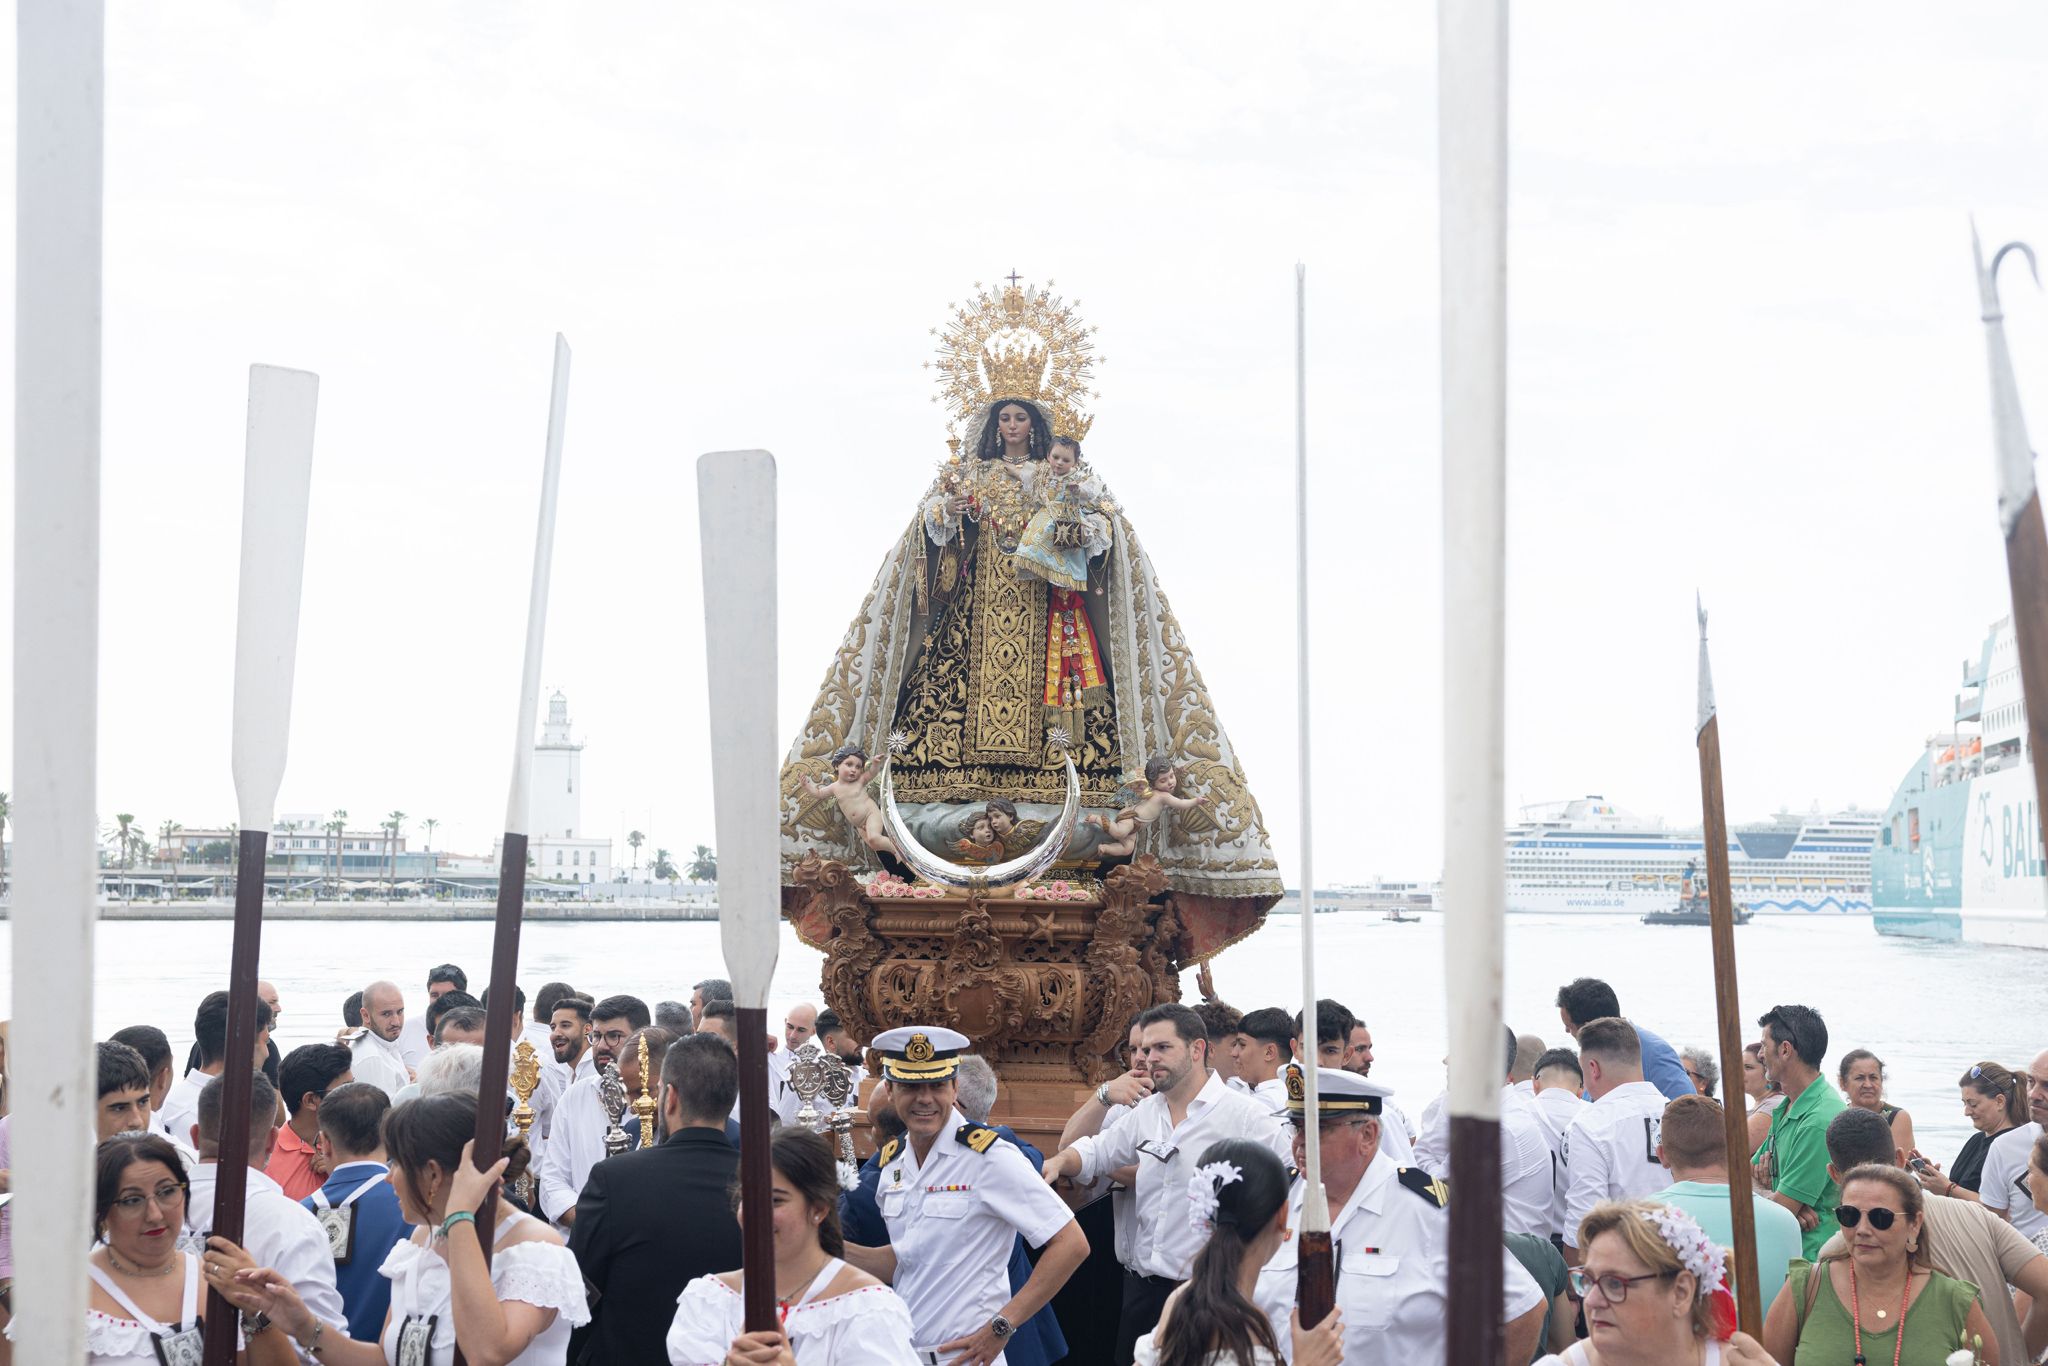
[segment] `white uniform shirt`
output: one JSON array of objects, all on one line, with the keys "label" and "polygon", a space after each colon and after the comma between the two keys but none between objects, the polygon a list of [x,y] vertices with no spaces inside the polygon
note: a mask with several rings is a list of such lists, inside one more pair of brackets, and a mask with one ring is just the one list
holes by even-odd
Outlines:
[{"label": "white uniform shirt", "polygon": [[402,1025],[396,1048],[406,1067],[416,1069],[432,1049],[432,1043],[426,1032],[425,1016],[422,1012],[408,1017]]},{"label": "white uniform shirt", "polygon": [[602,1074],[589,1069],[564,1092],[554,1111],[553,1126],[540,1161],[539,1196],[541,1211],[550,1219],[559,1222],[563,1213],[574,1208],[591,1169],[606,1156],[604,1137],[610,1126],[598,1089]]},{"label": "white uniform shirt", "polygon": [[1619,1085],[1577,1113],[1565,1135],[1562,1148],[1566,1185],[1563,1235],[1566,1243],[1575,1247],[1578,1227],[1586,1215],[1601,1201],[1625,1201],[1644,1197],[1666,1188],[1671,1178],[1657,1156],[1662,1114],[1668,1101],[1653,1083],[1637,1081]]},{"label": "white uniform shirt", "polygon": [[2029,1122],[1998,1135],[1989,1145],[1982,1168],[1979,1191],[1981,1203],[1995,1212],[2006,1214],[2015,1230],[2030,1240],[2039,1232],[2048,1231],[2048,1217],[2035,1208],[2026,1187],[2029,1153],[2043,1129],[2039,1123]]},{"label": "white uniform shirt", "polygon": [[[258,1265],[274,1269],[294,1286],[306,1307],[335,1333],[346,1335],[346,1312],[336,1284],[335,1267],[328,1235],[314,1214],[284,1194],[282,1188],[264,1172],[253,1168],[247,1171],[242,1245]],[[212,1227],[218,1166],[209,1160],[190,1170],[185,1226],[196,1240],[194,1251],[201,1251]],[[300,1351],[302,1362],[314,1359]]]},{"label": "white uniform shirt", "polygon": [[1413,1146],[1413,1164],[1421,1167],[1434,1176],[1447,1178],[1449,1173],[1449,1150],[1447,1092],[1441,1092],[1426,1105],[1423,1113],[1420,1132]]},{"label": "white uniform shirt", "polygon": [[927,1350],[980,1331],[1011,1297],[1007,1266],[1016,1235],[1039,1248],[1073,1220],[1073,1214],[1015,1145],[999,1138],[978,1154],[955,1137],[965,1118],[956,1108],[921,1162],[907,1135],[890,1159],[882,1162],[875,1196],[897,1259],[893,1285],[911,1314],[914,1346]]},{"label": "white uniform shirt", "polygon": [[[1448,1275],[1448,1212],[1436,1199],[1401,1185],[1398,1165],[1384,1151],[1375,1155],[1354,1192],[1332,1219],[1333,1250],[1337,1263],[1336,1304],[1343,1317],[1344,1366],[1444,1366]],[[1291,1361],[1290,1315],[1296,1303],[1299,1238],[1284,1241],[1259,1276],[1254,1300],[1272,1323],[1286,1358]],[[1502,1248],[1506,1316],[1510,1321],[1542,1304],[1543,1292],[1507,1249]],[[1304,1184],[1297,1180],[1290,1195],[1290,1226],[1300,1228]]]},{"label": "white uniform shirt", "polygon": [[189,1147],[193,1141],[192,1128],[196,1123],[199,1094],[211,1076],[193,1068],[169,1088],[161,1108],[154,1117],[153,1128],[173,1139],[176,1143]]},{"label": "white uniform shirt", "polygon": [[1571,1122],[1588,1104],[1579,1094],[1563,1086],[1552,1086],[1534,1094],[1533,1108],[1553,1155],[1553,1178],[1552,1223],[1546,1234],[1562,1234],[1565,1230],[1566,1193],[1568,1178],[1563,1156],[1564,1135]]},{"label": "white uniform shirt", "polygon": [[1555,1212],[1555,1160],[1532,1096],[1507,1085],[1502,1092],[1501,1169],[1503,1196],[1504,1231],[1525,1233],[1547,1239],[1553,1227]]},{"label": "white uniform shirt", "polygon": [[1291,1160],[1292,1144],[1288,1130],[1256,1099],[1231,1091],[1212,1071],[1178,1126],[1173,1125],[1166,1095],[1157,1091],[1135,1104],[1129,1117],[1110,1131],[1081,1138],[1073,1145],[1081,1160],[1080,1180],[1089,1181],[1103,1173],[1136,1163],[1135,1205],[1138,1240],[1127,1268],[1140,1274],[1184,1280],[1205,1239],[1192,1226],[1187,1213],[1187,1186],[1205,1149],[1221,1139],[1246,1139],[1267,1145],[1285,1164]]},{"label": "white uniform shirt", "polygon": [[351,1071],[355,1080],[376,1085],[393,1098],[412,1081],[407,1065],[397,1043],[385,1040],[366,1028],[351,1041]]}]

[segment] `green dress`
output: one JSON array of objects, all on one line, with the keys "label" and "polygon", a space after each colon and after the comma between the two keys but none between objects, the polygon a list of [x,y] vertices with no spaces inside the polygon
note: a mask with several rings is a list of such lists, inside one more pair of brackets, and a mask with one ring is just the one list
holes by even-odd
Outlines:
[{"label": "green dress", "polygon": [[[1970,1308],[1979,1296],[1973,1284],[1934,1273],[1910,1306],[1904,1324],[1905,1346],[1897,1358],[1903,1363],[1938,1364],[1960,1347]],[[1850,1310],[1835,1294],[1831,1278],[1823,1274],[1815,1288],[1811,1308],[1802,1315],[1795,1353],[1789,1366],[1842,1366],[1854,1360],[1856,1338]],[[1874,1333],[1871,1327],[1876,1306],[1864,1305],[1863,1354],[1871,1366],[1881,1366],[1894,1360],[1896,1325]],[[1808,1276],[1816,1270],[1811,1262],[1792,1262],[1784,1291],[1796,1306],[1806,1305]]]}]

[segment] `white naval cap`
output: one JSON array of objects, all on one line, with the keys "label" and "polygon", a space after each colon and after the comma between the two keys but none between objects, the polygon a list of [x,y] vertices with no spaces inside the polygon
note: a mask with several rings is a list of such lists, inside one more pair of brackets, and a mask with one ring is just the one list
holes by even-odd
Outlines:
[{"label": "white naval cap", "polygon": [[960,1055],[971,1049],[972,1041],[961,1032],[938,1026],[906,1026],[885,1031],[872,1040],[870,1047],[881,1056],[883,1076],[888,1080],[914,1084],[932,1083],[950,1078],[958,1070]]},{"label": "white naval cap", "polygon": [[[1358,1074],[1338,1068],[1317,1067],[1318,1115],[1360,1114],[1381,1115],[1385,1103],[1394,1093],[1392,1089]],[[1300,1063],[1289,1063],[1285,1078],[1288,1110],[1292,1116],[1301,1117],[1306,1110],[1306,1087]]]}]

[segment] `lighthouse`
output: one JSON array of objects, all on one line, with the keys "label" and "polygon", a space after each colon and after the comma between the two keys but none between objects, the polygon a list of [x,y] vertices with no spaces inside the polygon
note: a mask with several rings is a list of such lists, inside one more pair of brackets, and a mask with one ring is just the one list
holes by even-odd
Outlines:
[{"label": "lighthouse", "polygon": [[583,828],[581,816],[582,781],[581,766],[582,743],[573,738],[566,695],[558,690],[551,695],[540,736],[534,744],[529,802],[529,846],[535,861],[535,874],[543,881],[601,883],[611,880],[611,841]]}]

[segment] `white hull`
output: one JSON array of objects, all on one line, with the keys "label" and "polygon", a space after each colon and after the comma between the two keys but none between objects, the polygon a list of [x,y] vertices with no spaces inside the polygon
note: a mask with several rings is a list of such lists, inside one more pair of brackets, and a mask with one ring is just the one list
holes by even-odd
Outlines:
[{"label": "white hull", "polygon": [[[1509,885],[1507,910],[1514,913],[1539,914],[1638,914],[1670,910],[1679,903],[1678,889],[1660,887],[1620,889],[1580,887],[1535,887]],[[1755,914],[1830,915],[1865,915],[1871,910],[1868,893],[1832,893],[1810,890],[1759,895],[1754,899],[1738,894],[1737,899]]]}]

